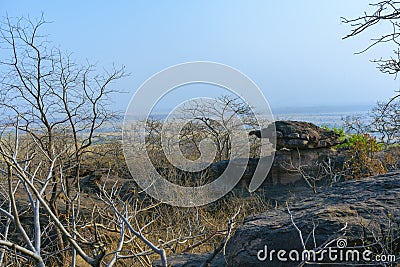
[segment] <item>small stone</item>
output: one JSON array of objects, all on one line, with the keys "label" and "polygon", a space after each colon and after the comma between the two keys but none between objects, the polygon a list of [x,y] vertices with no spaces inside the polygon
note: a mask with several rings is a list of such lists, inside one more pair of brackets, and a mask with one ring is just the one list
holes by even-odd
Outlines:
[{"label": "small stone", "polygon": [[299,133],[292,133],[288,135],[287,138],[292,139],[296,139],[300,138],[300,137]]},{"label": "small stone", "polygon": [[309,140],[309,138],[310,138],[308,134],[304,133],[302,133],[300,137],[300,138],[305,140]]},{"label": "small stone", "polygon": [[318,147],[327,147],[327,143],[326,140],[320,140],[318,143]]},{"label": "small stone", "polygon": [[288,147],[305,148],[307,147],[308,142],[307,140],[297,139],[290,139],[292,140],[288,140],[286,143]]},{"label": "small stone", "polygon": [[276,131],[274,135],[274,136],[278,138],[282,138],[283,137],[283,133],[279,131]]}]

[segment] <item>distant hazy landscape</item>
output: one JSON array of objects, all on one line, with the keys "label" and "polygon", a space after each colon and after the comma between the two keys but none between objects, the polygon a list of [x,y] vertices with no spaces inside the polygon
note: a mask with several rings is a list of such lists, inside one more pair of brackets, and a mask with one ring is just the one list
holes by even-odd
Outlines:
[{"label": "distant hazy landscape", "polygon": [[391,0],[279,1],[254,0],[184,1],[41,1],[1,1],[0,32],[0,267],[233,267],[400,266],[400,82],[400,1]]},{"label": "distant hazy landscape", "polygon": [[272,109],[273,114],[276,120],[293,120],[306,121],[311,122],[319,126],[325,125],[331,128],[336,127],[343,127],[343,119],[347,116],[359,115],[364,116],[366,120],[369,113],[374,105],[363,105],[353,104],[355,105],[335,106],[317,106],[313,107],[307,106],[301,107],[294,107],[278,108]]}]

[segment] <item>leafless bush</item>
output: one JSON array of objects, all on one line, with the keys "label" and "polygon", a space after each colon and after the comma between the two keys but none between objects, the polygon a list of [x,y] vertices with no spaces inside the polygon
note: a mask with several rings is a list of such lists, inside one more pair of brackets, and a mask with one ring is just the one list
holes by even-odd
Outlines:
[{"label": "leafless bush", "polygon": [[[372,262],[363,257],[359,257],[345,258],[346,262],[331,262],[334,264],[342,264],[346,266],[361,265],[397,266],[400,259],[396,254],[398,254],[400,239],[398,227],[398,222],[388,210],[383,212],[382,217],[375,215],[371,216],[373,219],[364,220],[360,217],[360,225],[349,225],[346,221],[342,228],[331,234],[332,235],[319,245],[316,241],[319,224],[314,224],[311,226],[304,227],[312,230],[307,232],[299,227],[296,222],[295,216],[287,204],[287,209],[292,224],[298,233],[303,251],[312,251],[316,253],[313,255],[321,255],[330,247],[338,251],[338,249],[345,249],[351,251],[358,251],[359,255],[368,250],[368,258],[373,260],[375,255],[386,256],[386,260]],[[304,255],[310,256],[298,264],[298,266],[304,266],[315,263],[316,257],[310,257],[314,254],[309,252]],[[340,241],[343,241],[344,246],[338,247]],[[362,230],[355,232],[351,230],[356,228]],[[326,260],[331,261],[334,259],[326,257]],[[311,243],[314,247],[306,247]],[[346,255],[354,255],[346,252]],[[317,258],[322,260],[322,257]]]},{"label": "leafless bush", "polygon": [[[226,197],[207,207],[182,209],[162,204],[147,196],[129,180],[121,181],[117,175],[107,174],[104,181],[96,179],[90,180],[90,173],[101,168],[117,169],[117,173],[125,178],[129,178],[125,167],[118,137],[108,144],[95,144],[101,136],[98,130],[110,124],[115,115],[108,107],[110,96],[114,91],[111,87],[113,82],[126,76],[124,66],[99,73],[93,64],[81,65],[74,62],[70,55],[50,46],[46,36],[41,35],[41,29],[46,23],[43,17],[35,21],[23,18],[17,19],[8,18],[1,24],[0,101],[0,112],[2,119],[0,127],[0,233],[0,265],[73,266],[83,265],[98,266],[110,266],[120,264],[149,266],[155,257],[160,257],[165,267],[167,252],[191,252],[213,249],[234,231],[233,223],[225,225],[233,216],[239,221],[252,212],[264,210],[267,205],[262,197],[253,195],[245,200],[235,197]],[[206,131],[218,145],[217,160],[228,158],[231,150],[225,127],[210,120],[204,114],[194,117],[194,124],[189,124],[182,131],[181,145],[186,149],[188,157],[196,157],[195,149]],[[205,106],[194,112],[203,112],[206,107],[228,124],[231,115],[244,116],[244,127],[252,126],[251,108],[234,98],[222,97],[221,102],[235,114],[225,112],[212,106]],[[148,121],[147,149],[159,167],[165,167],[167,163],[160,153],[159,133],[160,121]],[[178,179],[180,174],[171,169],[167,174],[171,179]],[[84,179],[88,180],[94,189],[92,193],[85,188]],[[230,207],[240,205],[244,208],[237,214]],[[205,181],[207,176],[201,176],[201,182]],[[118,183],[109,184],[114,178]],[[140,166],[140,157],[136,162]]]},{"label": "leafless bush", "polygon": [[364,115],[360,114],[357,114],[353,115],[348,115],[344,117],[342,117],[343,125],[343,126],[347,133],[354,134],[361,134],[368,133],[372,131],[371,128],[370,118],[365,113]]},{"label": "leafless bush", "polygon": [[367,133],[377,137],[380,143],[382,143],[388,146],[399,143],[400,139],[400,101],[394,100],[386,103],[382,102],[378,102],[372,109],[368,115],[357,115],[347,116],[343,118],[344,127],[348,133],[361,135]]},{"label": "leafless bush", "polygon": [[216,145],[216,161],[226,160],[230,159],[231,147],[229,128],[233,125],[236,128],[243,128],[249,130],[254,130],[258,125],[255,115],[251,107],[240,98],[236,96],[228,95],[223,95],[217,99],[217,101],[210,103],[206,101],[197,101],[193,104],[185,106],[183,109],[183,116],[188,116],[194,119],[183,128],[181,141],[192,145],[188,147],[194,152],[199,146],[199,142],[206,137],[211,138]]},{"label": "leafless bush", "polygon": [[[108,263],[104,262],[106,249],[95,226],[98,218],[88,216],[88,208],[83,206],[80,178],[84,156],[95,151],[90,149],[96,137],[97,130],[110,122],[114,115],[107,107],[110,94],[114,91],[108,88],[112,82],[125,76],[124,68],[115,68],[103,74],[96,74],[94,65],[81,66],[73,62],[70,55],[48,46],[48,40],[39,32],[46,23],[43,17],[36,21],[21,18],[14,20],[7,17],[1,25],[2,50],[5,56],[0,63],[2,74],[0,82],[1,88],[0,109],[2,116],[0,143],[0,154],[2,161],[0,172],[1,178],[6,186],[2,187],[0,211],[6,219],[0,221],[2,238],[0,243],[2,264],[17,264],[29,261],[41,266],[48,264],[65,265],[76,266],[78,256],[91,266],[114,265],[115,257]],[[114,216],[119,216],[115,222],[122,228],[127,227],[134,233],[131,225],[114,209]],[[94,231],[79,231],[82,223],[94,224]]]},{"label": "leafless bush", "polygon": [[381,141],[386,144],[399,143],[400,141],[400,101],[396,100],[387,103],[378,102],[376,106],[372,109],[372,116],[373,120],[372,123],[372,128],[373,126],[372,132],[378,134]]},{"label": "leafless bush", "polygon": [[297,150],[297,157],[289,162],[282,162],[281,165],[286,171],[298,173],[303,179],[308,186],[316,193],[319,185],[326,185],[330,186],[340,181],[344,177],[345,171],[341,163],[336,161],[339,160],[338,156],[332,155],[334,156],[327,155],[321,159],[316,160],[312,162],[302,162],[301,150]]}]

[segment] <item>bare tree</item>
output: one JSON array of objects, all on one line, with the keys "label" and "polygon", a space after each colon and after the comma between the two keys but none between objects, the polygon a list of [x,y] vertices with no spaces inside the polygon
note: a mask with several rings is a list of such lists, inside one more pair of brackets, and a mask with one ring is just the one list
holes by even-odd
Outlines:
[{"label": "bare tree", "polygon": [[[198,99],[183,106],[180,111],[177,118],[173,118],[168,121],[168,127],[163,128],[166,122],[161,119],[150,118],[145,121],[146,129],[146,147],[152,161],[157,166],[169,167],[168,160],[164,155],[163,146],[165,150],[168,144],[175,143],[168,133],[180,128],[178,142],[179,148],[185,157],[192,160],[198,159],[201,154],[200,147],[200,142],[205,139],[210,138],[215,145],[216,151],[215,161],[228,160],[231,156],[231,144],[229,128],[243,128],[249,131],[258,128],[258,123],[251,107],[240,98],[236,96],[228,95],[224,95],[211,101]],[[250,149],[251,156],[258,157],[258,148],[261,144],[257,138],[249,137],[251,142]],[[162,135],[164,134],[164,140],[167,144],[162,144]]]},{"label": "bare tree", "polygon": [[[113,256],[107,266],[111,267],[118,259],[122,258],[127,258],[138,257],[138,254],[133,253],[126,255],[121,255],[125,243],[124,239],[126,234],[125,226],[128,228],[129,232],[132,236],[130,237],[133,242],[135,238],[139,239],[155,253],[159,254],[161,261],[161,266],[167,266],[167,261],[166,254],[165,250],[153,244],[150,240],[146,238],[142,232],[144,229],[136,230],[131,222],[131,218],[135,218],[137,214],[143,210],[137,210],[137,206],[134,208],[132,214],[130,214],[130,205],[125,201],[119,197],[118,190],[121,190],[116,186],[112,188],[111,192],[108,193],[103,185],[101,191],[100,198],[111,210],[113,215],[114,224],[118,225],[120,234],[117,249],[109,254]],[[144,228],[154,222],[154,220],[147,223]],[[121,210],[118,208],[121,207]]]},{"label": "bare tree", "polygon": [[377,137],[380,143],[382,143],[388,146],[399,142],[400,134],[400,102],[396,98],[391,101],[387,102],[378,102],[371,110],[367,115],[363,115],[359,114],[343,117],[342,119],[344,126],[344,128],[348,133],[360,135],[367,133]]},{"label": "bare tree", "polygon": [[341,166],[340,162],[335,162],[334,158],[329,155],[329,154],[324,157],[313,162],[311,165],[302,163],[302,159],[305,157],[302,155],[300,150],[297,150],[297,155],[293,154],[292,155],[289,161],[280,163],[281,167],[290,173],[298,173],[308,186],[316,193],[319,186],[323,185],[327,185],[331,186],[340,181],[344,177],[344,173],[343,166]]},{"label": "bare tree", "polygon": [[387,103],[378,102],[376,106],[372,109],[372,119],[373,117],[372,126],[372,132],[380,134],[380,141],[387,145],[393,143],[399,142],[400,136],[400,131],[399,133],[400,125],[400,101],[395,100]]},{"label": "bare tree", "polygon": [[[393,54],[390,58],[384,59],[382,58],[373,60],[377,65],[378,68],[381,72],[397,76],[400,70],[400,44],[399,40],[400,34],[400,25],[399,21],[400,17],[400,1],[386,0],[374,4],[370,4],[374,11],[353,19],[342,18],[343,22],[351,25],[352,29],[350,33],[342,38],[345,39],[356,36],[364,32],[368,29],[371,28],[379,23],[385,23],[389,25],[392,31],[383,34],[379,37],[372,38],[370,44],[364,49],[357,53],[362,53],[379,44],[386,43],[392,44],[394,47]],[[398,94],[389,101],[389,103],[400,96],[400,94]],[[395,91],[399,93],[400,91]]]},{"label": "bare tree", "polygon": [[342,117],[343,126],[347,133],[355,134],[359,134],[368,133],[372,131],[371,123],[368,121],[369,117],[365,115],[357,114],[353,114],[355,115],[348,115],[344,117]]},{"label": "bare tree", "polygon": [[[350,33],[342,38],[345,39],[359,35],[379,23],[386,26],[391,29],[379,37],[375,37],[371,39],[371,43],[364,49],[357,53],[362,53],[379,44],[387,44],[393,46],[393,55],[389,58],[382,58],[371,60],[376,63],[378,69],[383,73],[397,76],[400,71],[400,43],[399,39],[400,35],[400,2],[392,0],[385,0],[370,5],[374,10],[368,13],[366,12],[362,16],[352,19],[342,18],[343,22],[351,25],[352,29]],[[382,142],[388,144],[394,141],[398,138],[400,128],[399,125],[399,108],[398,99],[400,96],[400,90],[395,90],[396,94],[386,103],[378,103],[372,111],[372,120],[370,125],[366,125],[367,132],[379,133]],[[360,126],[357,120],[346,118],[351,123],[356,121],[356,125]]]},{"label": "bare tree", "polygon": [[[23,255],[37,262],[38,266],[44,266],[42,239],[47,236],[41,231],[51,225],[51,231],[56,233],[57,245],[52,247],[59,265],[64,264],[67,249],[70,245],[74,261],[77,252],[87,263],[98,267],[105,253],[100,249],[90,257],[75,240],[75,216],[79,209],[81,160],[84,154],[88,152],[96,137],[97,130],[107,124],[115,115],[108,107],[110,97],[114,90],[110,88],[110,84],[126,75],[124,67],[116,68],[99,74],[93,64],[79,65],[73,61],[70,54],[64,53],[59,49],[51,47],[46,37],[39,32],[46,23],[43,16],[35,21],[24,18],[13,19],[6,16],[0,27],[1,38],[0,81],[0,107],[2,134],[0,138],[0,154],[4,163],[1,167],[1,173],[6,179],[8,187],[3,193],[3,202],[8,204],[0,211],[7,217],[1,246],[6,249],[16,251],[18,256]],[[21,205],[26,207],[15,196],[22,192],[26,197],[27,205],[31,210],[33,218],[33,231],[28,231],[29,227],[21,222]],[[16,229],[24,241],[21,245],[7,240],[10,224]],[[41,220],[43,213],[50,218],[50,224],[45,226]],[[65,215],[65,223],[61,219],[61,215]],[[4,251],[0,259],[4,259]]]},{"label": "bare tree", "polygon": [[252,109],[252,108],[239,97],[230,95],[223,95],[214,102],[200,101],[196,101],[194,104],[186,106],[183,110],[184,115],[188,115],[193,118],[192,122],[183,128],[181,140],[193,144],[194,147],[198,148],[199,142],[205,137],[211,137],[216,145],[216,160],[218,161],[230,159],[231,147],[229,128],[228,125],[232,123],[238,123],[241,125],[235,125],[236,128],[243,127],[249,130],[256,129],[258,124]]}]

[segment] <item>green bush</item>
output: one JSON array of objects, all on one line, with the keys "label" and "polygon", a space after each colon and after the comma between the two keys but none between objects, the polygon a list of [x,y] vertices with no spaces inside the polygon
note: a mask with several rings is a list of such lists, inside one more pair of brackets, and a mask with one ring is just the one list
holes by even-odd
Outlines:
[{"label": "green bush", "polygon": [[339,139],[341,143],[345,142],[346,141],[348,136],[345,132],[344,128],[342,127],[338,128],[340,127],[335,127],[331,128],[326,125],[323,125],[320,127],[326,130],[333,131],[339,135]]},{"label": "green bush", "polygon": [[376,152],[381,151],[385,148],[383,143],[378,143],[375,137],[372,137],[368,134],[352,134],[348,136],[347,141],[337,146],[339,148],[349,148],[351,149],[357,146],[361,145],[368,146],[368,145],[373,147],[375,153]]}]

